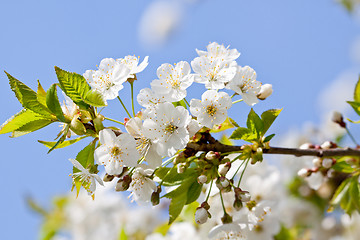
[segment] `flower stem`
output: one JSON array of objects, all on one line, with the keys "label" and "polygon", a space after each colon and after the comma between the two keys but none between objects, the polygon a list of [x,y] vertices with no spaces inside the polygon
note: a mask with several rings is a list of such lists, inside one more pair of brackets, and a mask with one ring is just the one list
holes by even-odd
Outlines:
[{"label": "flower stem", "polygon": [[186,103],[189,108],[190,106],[190,105],[186,99],[185,97],[184,99],[185,104]]},{"label": "flower stem", "polygon": [[240,187],[240,184],[246,169],[248,164],[250,160],[249,158],[246,162],[244,169],[241,175],[239,180],[237,188],[238,187]]},{"label": "flower stem", "polygon": [[120,102],[127,113],[130,119],[131,118],[132,118],[129,112],[125,106],[123,102],[119,96],[117,97]]},{"label": "flower stem", "polygon": [[211,191],[213,183],[213,179],[210,184],[209,191],[207,196],[205,202],[207,202],[210,196]]},{"label": "flower stem", "polygon": [[231,103],[234,104],[240,102],[242,102],[244,100],[242,99],[238,100],[237,100]]},{"label": "flower stem", "polygon": [[358,144],[353,136],[350,132],[348,128],[349,127],[345,127],[345,128],[347,132],[347,133],[355,145],[359,145]]},{"label": "flower stem", "polygon": [[240,169],[246,161],[244,160],[239,166],[238,168],[231,179],[235,179],[234,178]]},{"label": "flower stem", "polygon": [[227,215],[226,209],[225,208],[223,199],[221,189],[219,192],[221,200],[223,210],[225,215]]},{"label": "flower stem", "polygon": [[130,83],[131,87],[131,98],[132,108],[133,116],[135,117],[134,102],[134,96],[133,95],[134,91],[133,86],[133,82]]},{"label": "flower stem", "polygon": [[105,117],[105,119],[110,121],[115,122],[119,124],[123,125],[125,124],[121,122],[107,117]]}]

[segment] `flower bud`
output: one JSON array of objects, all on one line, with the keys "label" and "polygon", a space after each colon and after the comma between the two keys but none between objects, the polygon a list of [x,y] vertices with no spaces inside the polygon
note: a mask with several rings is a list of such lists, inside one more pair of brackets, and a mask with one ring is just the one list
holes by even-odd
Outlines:
[{"label": "flower bud", "polygon": [[327,149],[336,148],[337,146],[337,144],[333,142],[329,141],[325,141],[322,145],[321,143],[321,148],[323,149]]},{"label": "flower bud", "polygon": [[76,118],[71,119],[70,128],[75,134],[80,135],[84,135],[86,133],[86,129],[82,122]]},{"label": "flower bud", "polygon": [[323,167],[329,169],[327,168],[331,168],[333,164],[333,160],[331,159],[326,158],[328,159],[323,159],[322,164]]},{"label": "flower bud", "polygon": [[228,187],[229,185],[229,181],[225,178],[221,178],[220,181],[221,186],[224,188]]},{"label": "flower bud", "polygon": [[314,148],[314,145],[310,143],[305,143],[303,144],[298,148],[303,149],[309,149]]},{"label": "flower bud", "polygon": [[118,191],[126,191],[129,187],[132,179],[131,178],[129,175],[125,175],[123,178],[119,179],[115,187],[115,190]]},{"label": "flower bud", "polygon": [[151,202],[153,206],[155,206],[159,204],[160,202],[160,192],[156,191],[154,191],[151,196]]},{"label": "flower bud", "polygon": [[314,158],[312,162],[313,162],[313,164],[316,168],[321,167],[322,163],[322,159],[320,158]]},{"label": "flower bud", "polygon": [[183,163],[181,163],[177,165],[177,173],[182,174],[180,173],[184,173],[186,169],[186,165]]},{"label": "flower bud", "polygon": [[104,127],[102,121],[104,121],[105,117],[103,115],[99,114],[98,114],[95,119],[93,119],[94,126],[96,131],[98,132],[103,129],[104,129]]},{"label": "flower bud", "polygon": [[336,173],[334,169],[329,169],[327,172],[327,176],[328,178],[332,178],[335,177]]},{"label": "flower bud", "polygon": [[243,206],[243,204],[241,200],[237,198],[236,198],[233,204],[233,206],[235,209],[235,210],[239,211]]},{"label": "flower bud", "polygon": [[197,224],[201,224],[205,223],[208,219],[208,211],[205,209],[201,207],[197,208],[197,209],[195,213],[195,221]]},{"label": "flower bud", "polygon": [[219,158],[219,153],[212,151],[210,151],[206,153],[205,158],[208,160],[214,160],[218,158]]},{"label": "flower bud", "polygon": [[266,84],[262,85],[258,95],[257,94],[257,98],[261,100],[265,100],[267,98],[271,95],[273,91],[272,86],[271,84]]},{"label": "flower bud", "polygon": [[197,179],[197,180],[199,184],[203,184],[207,182],[207,176],[205,175],[200,175]]},{"label": "flower bud", "polygon": [[332,116],[331,120],[336,123],[338,124],[343,128],[347,127],[346,126],[346,123],[343,121],[343,117],[341,113],[336,111],[335,110],[332,114]]},{"label": "flower bud", "polygon": [[220,175],[225,176],[226,174],[229,170],[231,166],[231,163],[229,162],[224,163],[226,164],[220,164],[218,168],[218,171]]},{"label": "flower bud", "polygon": [[106,173],[103,179],[104,182],[111,182],[114,178],[116,176],[110,175]]},{"label": "flower bud", "polygon": [[297,174],[298,176],[304,178],[309,176],[310,174],[310,173],[307,169],[303,168],[299,170]]},{"label": "flower bud", "polygon": [[251,196],[248,192],[245,192],[241,193],[241,201],[244,202],[249,202],[251,198]]}]

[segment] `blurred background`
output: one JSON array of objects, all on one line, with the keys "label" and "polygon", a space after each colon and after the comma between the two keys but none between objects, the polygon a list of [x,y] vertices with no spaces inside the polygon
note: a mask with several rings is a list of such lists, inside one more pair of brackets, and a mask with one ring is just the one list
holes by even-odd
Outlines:
[{"label": "blurred background", "polygon": [[[88,69],[94,69],[104,57],[121,58],[127,55],[137,55],[142,59],[149,55],[149,65],[138,77],[135,87],[136,91],[149,86],[151,81],[156,78],[156,69],[163,63],[173,63],[183,60],[189,62],[196,57],[195,48],[205,50],[207,44],[214,41],[237,49],[241,54],[237,61],[239,65],[249,65],[257,71],[259,81],[273,84],[274,92],[270,98],[254,107],[257,112],[272,108],[285,108],[271,130],[280,135],[292,131],[306,131],[309,125],[321,127],[332,110],[337,110],[355,120],[351,110],[343,101],[352,99],[352,90],[360,72],[360,15],[353,1],[344,0],[342,4],[333,0],[304,0],[298,1],[276,0],[267,1],[253,0],[189,0],[85,1],[23,1],[1,1],[0,14],[0,71],[6,71],[35,90],[38,78],[45,89],[56,81],[54,66],[81,74]],[[62,150],[55,150],[50,154],[37,140],[53,141],[60,128],[54,124],[44,130],[14,139],[4,135],[0,136],[2,183],[0,203],[0,228],[2,239],[37,239],[41,218],[30,210],[26,202],[26,197],[32,197],[45,206],[49,205],[52,196],[67,193],[71,187],[71,179],[68,175],[72,170],[72,165],[67,159],[75,157],[77,153],[87,142],[76,144]],[[4,122],[22,108],[10,89],[5,73],[0,73],[0,123]],[[113,101],[104,113],[121,120],[126,116],[118,102]],[[240,105],[229,115],[244,124],[249,107]],[[125,102],[130,103],[130,89],[127,85],[119,94]],[[196,86],[188,93],[199,99],[198,91],[204,91],[203,86]]]}]

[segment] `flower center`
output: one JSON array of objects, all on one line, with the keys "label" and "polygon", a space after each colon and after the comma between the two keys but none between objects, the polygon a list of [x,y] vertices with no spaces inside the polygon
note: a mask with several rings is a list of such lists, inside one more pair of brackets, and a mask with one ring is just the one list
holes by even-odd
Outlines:
[{"label": "flower center", "polygon": [[208,107],[207,105],[206,112],[207,113],[211,116],[214,116],[216,114],[217,110],[217,108],[213,105],[209,105]]},{"label": "flower center", "polygon": [[178,127],[173,125],[171,123],[165,127],[165,132],[168,133],[172,134]]},{"label": "flower center", "polygon": [[114,146],[110,151],[110,152],[113,156],[117,156],[121,154],[122,154],[122,152],[120,148],[116,146]]}]

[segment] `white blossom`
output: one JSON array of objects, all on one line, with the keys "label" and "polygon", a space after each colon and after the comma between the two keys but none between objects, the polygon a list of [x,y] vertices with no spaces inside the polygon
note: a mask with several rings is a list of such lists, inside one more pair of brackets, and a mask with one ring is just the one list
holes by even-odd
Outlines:
[{"label": "white blossom", "polygon": [[123,84],[127,79],[130,73],[130,69],[128,68],[126,64],[121,63],[111,58],[104,58],[100,63],[98,70],[87,70],[83,75],[88,82],[92,88],[94,88],[100,92],[106,100],[114,99],[118,96],[118,92],[123,88]]},{"label": "white blossom", "polygon": [[308,183],[310,187],[311,188],[315,190],[319,189],[323,182],[324,181],[324,177],[322,173],[320,172],[314,172],[309,176],[304,179],[308,182]]},{"label": "white blossom", "polygon": [[176,107],[172,104],[168,102],[156,104],[155,111],[155,117],[152,119],[149,118],[145,120],[143,125],[144,129],[144,135],[152,140],[157,143],[157,151],[160,155],[165,156],[171,156],[175,154],[177,150],[181,149],[185,147],[189,140],[189,133],[187,127],[191,119],[191,118],[187,110],[181,106]]},{"label": "white blossom", "polygon": [[217,59],[215,58],[223,59],[226,61],[232,61],[236,59],[240,56],[240,53],[235,49],[229,49],[229,45],[226,49],[224,46],[225,45],[220,45],[214,41],[207,46],[207,51],[204,51],[196,49],[196,51],[200,57],[203,56],[204,56],[212,60]]},{"label": "white blossom", "polygon": [[159,79],[153,80],[151,83],[152,90],[158,94],[165,97],[165,101],[174,102],[179,101],[186,97],[187,93],[186,90],[193,82],[193,75],[190,74],[191,71],[190,66],[187,62],[181,61],[173,66],[167,63],[161,65],[157,70],[157,75]]},{"label": "white blossom", "polygon": [[166,101],[165,100],[164,96],[161,96],[156,93],[149,88],[144,88],[143,90],[142,88],[137,96],[137,100],[139,104],[140,105],[146,108],[144,112],[143,111],[144,118],[150,117],[154,117],[155,111],[155,107],[158,103],[162,103]]},{"label": "white blossom", "polygon": [[156,190],[156,186],[155,182],[151,179],[148,177],[153,173],[153,169],[142,168],[147,166],[143,166],[136,168],[132,176],[132,180],[130,184],[129,191],[132,191],[131,195],[135,201],[139,204],[143,204],[149,202],[150,202],[152,193]]},{"label": "white blossom", "polygon": [[96,174],[91,174],[88,169],[85,169],[77,160],[73,159],[69,159],[69,160],[73,165],[76,169],[77,168],[80,172],[73,173],[72,175],[74,179],[79,179],[79,180],[87,191],[89,195],[91,195],[95,192],[96,188],[96,184],[95,179],[100,185],[104,186],[103,182],[100,177]]},{"label": "white blossom", "polygon": [[153,168],[155,168],[161,165],[162,161],[162,157],[156,152],[156,143],[154,143],[151,139],[144,136],[143,131],[143,123],[141,119],[137,117],[133,118],[132,118],[126,123],[125,127],[129,134],[130,134],[134,137],[136,141],[136,145],[139,152],[140,156],[145,158],[146,162]]},{"label": "white blossom", "polygon": [[226,61],[223,59],[217,58],[212,60],[204,56],[200,57],[196,57],[191,63],[192,68],[196,74],[194,74],[194,81],[199,83],[203,83],[207,89],[223,89],[227,83],[233,79],[236,73],[237,67],[236,61]]},{"label": "white blossom", "polygon": [[118,137],[111,129],[104,129],[99,132],[99,139],[101,146],[96,149],[94,154],[96,162],[100,165],[104,165],[106,172],[110,175],[114,175],[121,174],[124,166],[135,167],[140,156],[136,148],[136,142],[134,138],[130,134],[126,133],[121,133]]},{"label": "white blossom", "polygon": [[212,128],[214,125],[223,123],[227,117],[227,111],[232,105],[231,99],[227,93],[223,92],[218,92],[214,90],[208,90],[202,94],[202,100],[192,99],[190,103],[190,111],[197,119],[200,124],[209,128]]},{"label": "white blossom", "polygon": [[237,68],[237,72],[235,76],[229,83],[228,87],[237,93],[241,95],[245,103],[246,103],[250,106],[252,106],[257,103],[258,103],[258,99],[257,95],[258,95],[261,87],[261,83],[255,79],[257,76],[255,70],[248,66],[243,67],[239,66]]},{"label": "white blossom", "polygon": [[131,78],[135,77],[135,73],[136,74],[143,71],[147,66],[148,64],[148,56],[145,57],[143,61],[139,64],[139,57],[129,55],[122,58],[116,60],[116,61],[122,64],[125,64],[130,70],[129,74],[129,78]]},{"label": "white blossom", "polygon": [[239,224],[233,223],[227,223],[229,224],[218,225],[211,229],[208,236],[210,239],[223,240],[227,239],[230,240],[245,240],[246,238]]},{"label": "white blossom", "polygon": [[204,224],[208,219],[208,213],[206,209],[202,207],[201,207],[197,209],[195,213],[195,222],[198,224]]}]

